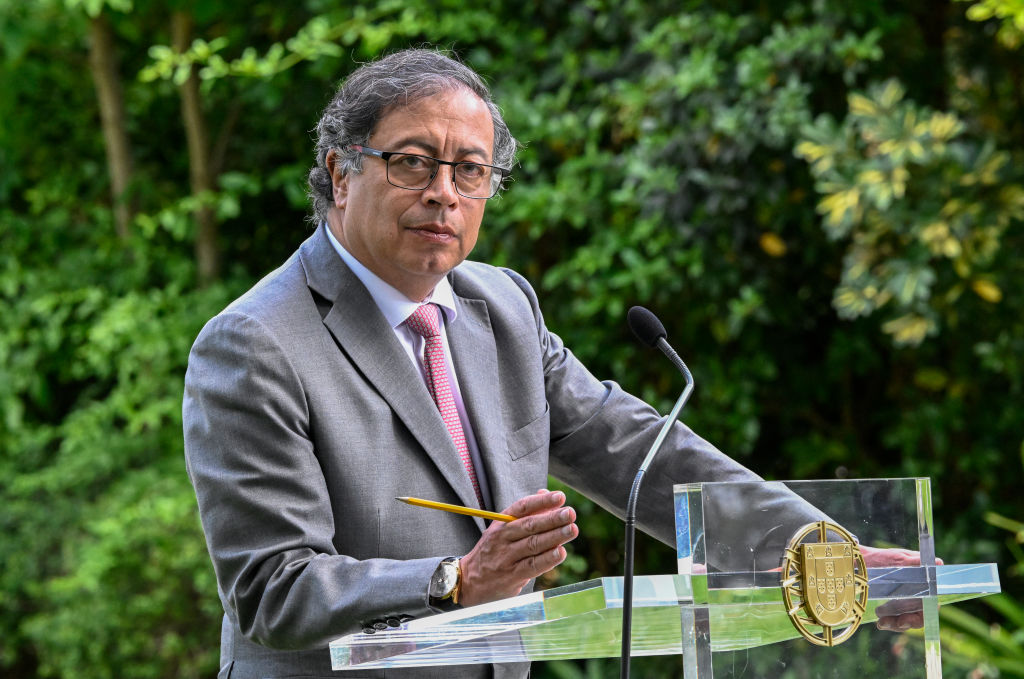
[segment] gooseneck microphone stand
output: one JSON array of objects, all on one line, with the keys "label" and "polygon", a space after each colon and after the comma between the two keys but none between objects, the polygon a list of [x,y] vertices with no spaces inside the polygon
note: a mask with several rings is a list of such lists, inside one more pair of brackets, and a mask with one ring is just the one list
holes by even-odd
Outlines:
[{"label": "gooseneck microphone stand", "polygon": [[686,384],[635,476],[627,503],[625,521],[625,563],[623,585],[621,679],[629,679],[631,659],[631,630],[633,599],[634,544],[636,517],[636,507],[640,488],[645,474],[653,459],[663,444],[670,430],[693,390],[693,378],[687,366],[665,339],[667,335],[663,325],[654,314],[645,308],[636,306],[629,310],[628,319],[631,329],[640,341],[650,346],[659,348],[680,371],[685,379]]}]

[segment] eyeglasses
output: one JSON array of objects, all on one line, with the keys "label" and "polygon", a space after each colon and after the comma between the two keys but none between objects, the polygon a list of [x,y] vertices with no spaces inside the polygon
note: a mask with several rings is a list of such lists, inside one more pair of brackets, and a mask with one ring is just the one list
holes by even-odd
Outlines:
[{"label": "eyeglasses", "polygon": [[386,164],[386,174],[388,182],[396,187],[411,190],[425,190],[436,176],[441,165],[449,165],[453,167],[453,181],[456,191],[462,196],[473,199],[488,199],[494,196],[501,186],[503,180],[510,174],[510,170],[496,166],[473,162],[462,161],[456,162],[443,160],[425,155],[383,151],[359,145],[349,145],[350,149],[364,155],[381,158]]}]

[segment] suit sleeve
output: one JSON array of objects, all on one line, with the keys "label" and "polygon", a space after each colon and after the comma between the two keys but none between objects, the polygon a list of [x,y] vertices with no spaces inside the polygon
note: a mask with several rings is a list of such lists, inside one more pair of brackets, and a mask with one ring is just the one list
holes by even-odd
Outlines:
[{"label": "suit sleeve", "polygon": [[[506,271],[528,298],[533,311],[544,361],[546,392],[551,415],[550,473],[621,518],[625,515],[625,507],[636,472],[666,420],[651,407],[613,382],[597,380],[554,333],[547,331],[534,291],[520,275]],[[706,505],[705,522],[714,521],[722,545],[708,553],[719,570],[741,570],[778,567],[779,540],[812,521],[827,517],[780,484],[763,484],[760,477],[713,446],[678,420],[644,478],[637,510],[638,527],[668,545],[675,547],[674,488],[676,484],[710,481],[746,482],[742,496],[721,494],[715,502]]]},{"label": "suit sleeve", "polygon": [[225,610],[248,638],[274,648],[311,648],[326,645],[329,640],[358,630],[363,622],[396,612],[417,616],[428,613],[426,585],[440,558],[402,561],[386,559],[358,560],[336,552],[332,539],[335,533],[332,503],[346,501],[330,495],[309,434],[310,416],[303,385],[281,345],[256,319],[229,310],[212,320],[198,337],[188,360],[183,407],[186,465],[197,494],[201,518]]}]

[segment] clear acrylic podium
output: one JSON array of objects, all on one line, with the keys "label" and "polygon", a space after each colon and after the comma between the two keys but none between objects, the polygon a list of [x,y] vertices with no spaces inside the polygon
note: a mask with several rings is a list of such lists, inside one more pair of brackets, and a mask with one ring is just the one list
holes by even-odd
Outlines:
[{"label": "clear acrylic podium", "polygon": [[[873,480],[751,483],[703,483],[676,486],[675,493],[678,575],[636,576],[634,581],[632,655],[678,655],[686,679],[788,677],[886,676],[892,679],[942,676],[938,606],[1001,591],[995,564],[935,565],[930,486],[927,478]],[[357,633],[330,643],[332,667],[336,670],[619,657],[621,645],[622,577],[606,577],[411,621],[376,634]],[[921,552],[921,567],[867,566],[868,595],[861,625],[844,643],[831,647],[814,646],[801,635],[785,606],[780,567],[788,542],[799,527],[780,523],[773,511],[750,509],[766,494],[819,515],[852,533],[860,545],[905,548]],[[876,630],[877,617],[913,610],[924,611],[924,633],[911,636]]]}]

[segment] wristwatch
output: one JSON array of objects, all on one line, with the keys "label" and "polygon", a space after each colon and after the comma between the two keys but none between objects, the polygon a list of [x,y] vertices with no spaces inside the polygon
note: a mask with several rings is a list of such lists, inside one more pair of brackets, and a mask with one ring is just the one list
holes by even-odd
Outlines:
[{"label": "wristwatch", "polygon": [[428,591],[431,606],[444,609],[454,608],[458,606],[461,583],[460,559],[456,557],[448,557],[440,562],[431,578]]}]

